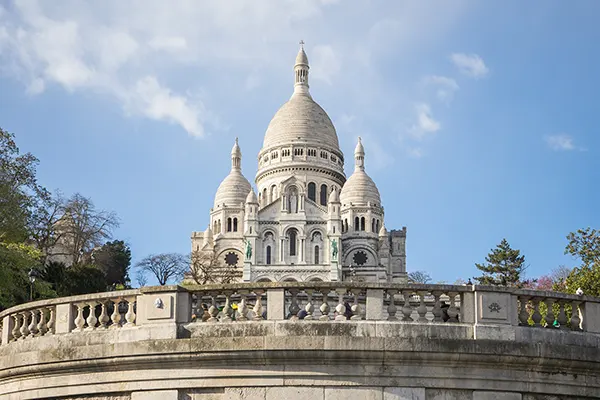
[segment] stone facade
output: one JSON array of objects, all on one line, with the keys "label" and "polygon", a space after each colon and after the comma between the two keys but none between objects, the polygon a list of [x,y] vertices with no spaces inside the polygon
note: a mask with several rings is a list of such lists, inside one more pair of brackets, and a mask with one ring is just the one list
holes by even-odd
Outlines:
[{"label": "stone facade", "polygon": [[277,112],[268,126],[258,158],[258,169],[255,180],[256,193],[241,171],[241,152],[237,139],[231,153],[231,171],[218,188],[206,232],[192,232],[192,251],[213,263],[215,268],[237,267],[242,281],[339,281],[348,280],[380,282],[402,282],[406,280],[406,228],[387,232],[384,223],[384,210],[377,187],[365,171],[365,150],[359,138],[355,151],[355,171],[347,180],[344,171],[344,155],[339,146],[336,130],[328,115],[312,98],[308,84],[309,68],[307,54],[300,48],[294,68],[295,83],[293,95]]}]

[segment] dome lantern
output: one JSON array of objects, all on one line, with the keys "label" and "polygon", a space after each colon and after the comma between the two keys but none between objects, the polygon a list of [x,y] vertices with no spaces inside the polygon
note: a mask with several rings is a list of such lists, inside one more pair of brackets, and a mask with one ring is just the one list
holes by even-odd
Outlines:
[{"label": "dome lantern", "polygon": [[306,54],[304,50],[304,41],[301,39],[300,44],[301,46],[297,55],[296,60],[294,67],[295,76],[294,95],[297,94],[305,95],[310,97],[308,80],[309,68],[308,59]]}]

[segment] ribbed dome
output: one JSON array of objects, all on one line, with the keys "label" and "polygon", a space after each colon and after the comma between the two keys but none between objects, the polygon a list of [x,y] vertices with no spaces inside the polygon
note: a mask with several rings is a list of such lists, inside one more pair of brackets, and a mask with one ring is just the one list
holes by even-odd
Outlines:
[{"label": "ribbed dome", "polygon": [[326,112],[314,101],[309,96],[300,94],[294,94],[289,101],[284,104],[277,112],[271,121],[268,127],[264,138],[263,149],[285,144],[298,143],[311,143],[317,146],[327,146],[339,151],[339,144],[337,135],[332,122]]},{"label": "ribbed dome", "polygon": [[342,188],[340,196],[340,201],[343,207],[351,204],[358,205],[366,205],[369,201],[373,205],[381,206],[381,201],[380,194],[377,187],[371,178],[362,170],[357,170],[350,176]]},{"label": "ribbed dome", "polygon": [[224,204],[227,206],[233,206],[240,207],[240,204],[244,204],[251,189],[251,186],[248,180],[243,176],[239,170],[232,170],[228,176],[222,181],[218,188],[215,196],[214,207],[215,208]]}]

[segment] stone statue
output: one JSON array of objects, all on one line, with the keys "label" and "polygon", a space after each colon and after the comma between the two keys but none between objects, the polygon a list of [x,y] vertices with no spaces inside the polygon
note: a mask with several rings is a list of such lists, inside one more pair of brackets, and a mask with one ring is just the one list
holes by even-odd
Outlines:
[{"label": "stone statue", "polygon": [[290,213],[297,213],[298,206],[297,201],[297,196],[295,192],[296,191],[291,191],[290,196]]},{"label": "stone statue", "polygon": [[334,238],[331,243],[332,253],[332,260],[337,260],[338,250],[337,242]]},{"label": "stone statue", "polygon": [[250,260],[252,256],[252,246],[250,242],[251,241],[246,241],[246,245],[245,256],[246,260]]}]

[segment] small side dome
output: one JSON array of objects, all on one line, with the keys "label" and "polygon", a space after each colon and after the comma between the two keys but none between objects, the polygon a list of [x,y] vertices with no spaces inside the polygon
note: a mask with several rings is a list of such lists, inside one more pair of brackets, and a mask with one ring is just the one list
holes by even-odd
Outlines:
[{"label": "small side dome", "polygon": [[246,203],[249,204],[258,204],[258,199],[253,189],[251,189],[246,198]]},{"label": "small side dome", "polygon": [[217,190],[215,197],[214,206],[215,209],[220,206],[224,205],[232,207],[238,207],[245,202],[249,192],[251,191],[251,186],[248,180],[243,176],[239,170],[232,170],[228,176],[224,179]]},{"label": "small side dome", "polygon": [[359,136],[357,145],[355,149],[355,171],[347,180],[342,189],[340,196],[342,206],[348,206],[351,204],[364,206],[370,204],[376,206],[381,206],[381,198],[377,187],[371,178],[367,174],[364,167],[365,151]]},{"label": "small side dome", "polygon": [[232,157],[237,157],[241,158],[242,154],[241,155],[241,150],[238,143],[238,139],[236,136],[235,141],[235,142],[232,148],[231,153]]},{"label": "small side dome", "polygon": [[387,229],[385,228],[385,224],[382,224],[382,225],[379,232],[379,236],[382,237],[387,237]]}]

